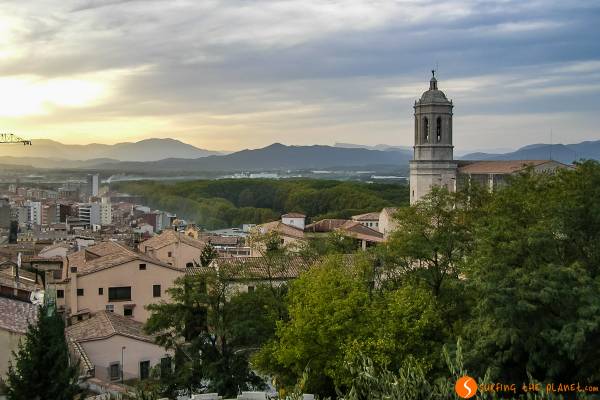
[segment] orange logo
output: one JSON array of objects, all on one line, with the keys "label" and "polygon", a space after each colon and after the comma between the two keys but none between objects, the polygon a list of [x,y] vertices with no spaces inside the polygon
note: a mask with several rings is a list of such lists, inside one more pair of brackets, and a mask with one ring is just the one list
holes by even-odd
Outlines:
[{"label": "orange logo", "polygon": [[455,385],[455,390],[459,397],[467,399],[472,397],[476,395],[477,389],[477,384],[474,378],[466,375],[458,379]]}]

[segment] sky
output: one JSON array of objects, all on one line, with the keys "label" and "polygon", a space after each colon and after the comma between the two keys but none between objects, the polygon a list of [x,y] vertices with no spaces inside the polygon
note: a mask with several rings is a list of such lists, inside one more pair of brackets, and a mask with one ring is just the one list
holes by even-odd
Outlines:
[{"label": "sky", "polygon": [[347,143],[413,145],[413,104],[428,87],[432,67],[437,69],[439,88],[454,101],[454,141],[457,150],[508,149],[539,142],[571,143],[600,138],[600,2],[589,0],[447,0],[232,0],[154,1],[150,0],[0,1],[0,132],[10,132],[26,138],[45,138],[73,144],[131,142],[152,137],[171,137],[206,149],[233,150],[262,147],[275,142],[293,145]]}]

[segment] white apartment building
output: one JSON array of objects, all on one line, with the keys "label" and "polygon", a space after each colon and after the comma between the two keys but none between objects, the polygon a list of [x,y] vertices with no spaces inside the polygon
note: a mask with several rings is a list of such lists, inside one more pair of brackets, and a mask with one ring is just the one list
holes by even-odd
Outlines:
[{"label": "white apartment building", "polygon": [[112,222],[112,205],[109,198],[103,197],[100,206],[100,225],[104,226],[106,225],[110,225]]},{"label": "white apartment building", "polygon": [[94,225],[101,225],[101,208],[99,203],[82,203],[78,205],[78,214],[79,220],[91,226]]},{"label": "white apartment building", "polygon": [[42,206],[41,202],[37,201],[33,201],[27,200],[24,205],[27,210],[27,223],[37,225],[41,225],[42,213]]}]

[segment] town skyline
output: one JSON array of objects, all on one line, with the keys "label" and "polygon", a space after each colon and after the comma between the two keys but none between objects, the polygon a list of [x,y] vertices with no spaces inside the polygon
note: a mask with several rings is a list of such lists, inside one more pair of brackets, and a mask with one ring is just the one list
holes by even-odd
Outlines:
[{"label": "town skyline", "polygon": [[164,3],[158,2],[80,2],[35,4],[4,3],[0,18],[3,34],[0,67],[0,88],[5,95],[0,102],[1,129],[28,138],[43,138],[71,144],[132,142],[155,137],[170,137],[201,148],[228,151],[262,147],[275,142],[297,145],[346,143],[412,145],[412,104],[427,87],[431,69],[436,68],[440,87],[455,103],[455,146],[464,150],[512,148],[539,142],[571,143],[599,139],[597,110],[600,103],[600,51],[593,40],[600,32],[595,20],[600,7],[584,2],[568,3],[549,1],[487,3],[483,1],[410,2],[249,2]]}]

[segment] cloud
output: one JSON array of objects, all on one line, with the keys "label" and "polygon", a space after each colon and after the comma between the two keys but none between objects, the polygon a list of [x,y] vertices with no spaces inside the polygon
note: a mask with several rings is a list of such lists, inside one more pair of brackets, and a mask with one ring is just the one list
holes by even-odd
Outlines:
[{"label": "cloud", "polygon": [[24,136],[50,135],[55,139],[76,143],[93,137],[95,141],[112,142],[155,136],[171,136],[205,147],[228,149],[262,146],[276,141],[296,144],[346,142],[412,144],[412,104],[428,86],[429,70],[438,64],[440,85],[455,102],[457,127],[456,138],[471,138],[473,131],[492,131],[481,116],[494,116],[494,123],[514,127],[515,135],[487,135],[477,141],[489,142],[490,148],[529,144],[528,125],[518,122],[523,114],[546,116],[554,125],[570,126],[569,139],[599,138],[597,109],[600,105],[600,49],[597,45],[599,5],[586,1],[533,0],[475,1],[317,0],[184,0],[180,1],[90,1],[0,2],[0,82],[22,82],[12,90],[19,95],[21,114],[4,110],[4,125]]}]

